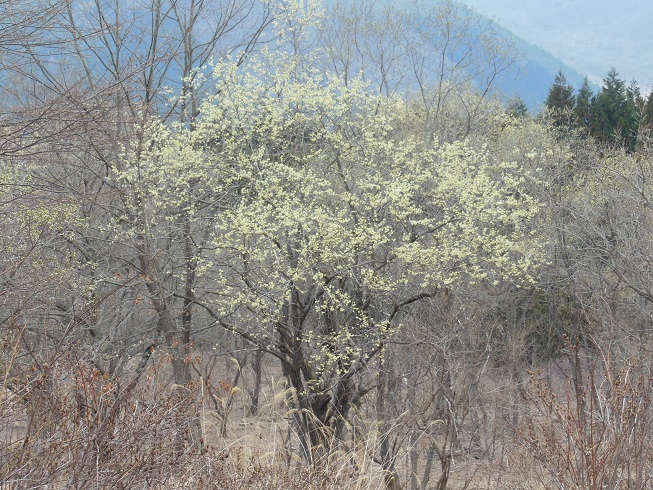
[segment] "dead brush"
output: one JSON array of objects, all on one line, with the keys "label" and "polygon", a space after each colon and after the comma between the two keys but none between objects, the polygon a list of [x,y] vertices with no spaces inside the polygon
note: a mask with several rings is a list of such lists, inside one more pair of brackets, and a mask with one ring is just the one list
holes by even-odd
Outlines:
[{"label": "dead brush", "polygon": [[204,476],[207,464],[201,445],[191,439],[190,421],[198,419],[201,403],[196,389],[190,387],[182,392],[160,389],[158,377],[162,375],[160,365],[154,365],[127,379],[108,375],[86,363],[71,357],[61,357],[46,370],[25,368],[14,381],[23,388],[17,395],[6,388],[0,404],[6,427],[0,445],[0,481],[2,488],[121,488],[125,489],[164,486],[193,470],[193,478],[186,481],[190,488]]},{"label": "dead brush", "polygon": [[515,432],[523,454],[533,461],[545,488],[597,490],[607,488],[648,489],[653,481],[653,452],[649,442],[653,434],[653,415],[649,412],[652,399],[650,370],[635,359],[628,359],[618,364],[597,347],[583,363],[579,344],[569,345],[570,363],[576,367],[564,385],[560,387],[546,379],[537,371],[530,372],[529,400],[532,411],[531,415]]}]

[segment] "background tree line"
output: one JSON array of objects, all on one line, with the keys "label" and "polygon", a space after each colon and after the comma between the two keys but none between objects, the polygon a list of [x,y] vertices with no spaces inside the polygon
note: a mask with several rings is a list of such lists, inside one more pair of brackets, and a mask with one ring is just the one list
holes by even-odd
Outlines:
[{"label": "background tree line", "polygon": [[[511,43],[496,36],[492,25],[453,2],[402,7],[363,0],[353,2],[205,0],[53,2],[34,0],[1,3],[0,226],[0,301],[2,354],[0,479],[7,486],[250,488],[437,488],[518,484],[554,488],[647,487],[652,453],[645,445],[650,429],[651,235],[650,145],[643,129],[647,107],[634,84],[626,88],[613,69],[596,97],[586,85],[575,96],[561,73],[550,90],[545,117],[533,118],[501,103],[501,79],[519,59]],[[517,460],[524,473],[510,471]]]},{"label": "background tree line", "polygon": [[616,144],[634,152],[639,140],[646,138],[650,130],[653,105],[650,95],[646,98],[642,96],[636,81],[632,81],[628,84],[620,79],[616,69],[612,68],[607,75],[599,92],[594,95],[587,78],[575,95],[573,88],[567,82],[563,73],[559,72],[550,88],[545,104],[545,108],[551,116],[556,126],[578,129],[603,144]]}]

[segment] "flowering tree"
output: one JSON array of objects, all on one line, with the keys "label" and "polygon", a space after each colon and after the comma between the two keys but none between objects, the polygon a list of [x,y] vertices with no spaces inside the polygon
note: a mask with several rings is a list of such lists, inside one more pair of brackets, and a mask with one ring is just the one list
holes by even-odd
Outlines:
[{"label": "flowering tree", "polygon": [[[141,200],[150,210],[178,205],[192,194],[190,215],[211,223],[206,250],[197,267],[202,286],[193,292],[193,302],[205,309],[216,322],[277,357],[287,378],[296,427],[306,458],[313,458],[313,448],[326,447],[333,430],[338,435],[350,407],[369,389],[358,382],[371,361],[384,347],[410,306],[461,280],[494,283],[505,278],[527,282],[539,255],[530,231],[530,222],[540,206],[528,192],[531,177],[514,162],[494,162],[488,152],[459,142],[435,147],[411,131],[416,118],[426,117],[398,98],[371,95],[361,80],[347,82],[312,67],[305,53],[294,50],[263,50],[245,66],[224,61],[214,68],[216,95],[201,107],[195,128],[153,126],[148,152],[123,177],[139,183]],[[198,212],[210,206],[212,213]]]}]

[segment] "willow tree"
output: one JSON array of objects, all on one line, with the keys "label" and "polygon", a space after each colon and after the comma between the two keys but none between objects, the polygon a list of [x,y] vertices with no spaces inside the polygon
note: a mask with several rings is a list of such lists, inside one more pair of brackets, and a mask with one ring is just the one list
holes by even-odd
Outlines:
[{"label": "willow tree", "polygon": [[[356,405],[367,390],[362,374],[385,347],[410,307],[463,279],[493,283],[506,277],[527,281],[538,258],[530,223],[540,206],[528,193],[531,177],[514,162],[494,162],[485,149],[474,149],[461,142],[432,147],[422,133],[414,134],[415,118],[428,117],[397,97],[373,95],[361,80],[347,80],[314,67],[311,56],[291,43],[289,48],[270,47],[251,57],[245,65],[226,61],[214,66],[215,96],[202,105],[194,130],[158,125],[152,128],[147,152],[124,178],[140,178],[140,197],[150,210],[177,204],[189,182],[206,191],[202,202],[214,206],[209,243],[196,271],[202,276],[192,298],[216,323],[278,358],[289,386],[288,397],[304,456],[312,461],[318,448],[326,449],[333,433],[339,436],[351,406]],[[294,40],[314,27],[303,21],[299,27],[283,31],[279,37]]]}]

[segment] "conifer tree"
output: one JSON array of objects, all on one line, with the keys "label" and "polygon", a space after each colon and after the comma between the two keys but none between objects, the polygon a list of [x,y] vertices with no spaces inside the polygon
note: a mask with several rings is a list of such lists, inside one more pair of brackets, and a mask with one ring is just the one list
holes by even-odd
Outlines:
[{"label": "conifer tree", "polygon": [[573,86],[569,85],[561,69],[556,76],[554,82],[549,91],[545,104],[556,126],[568,126],[571,122],[572,111],[574,106]]},{"label": "conifer tree", "polygon": [[626,90],[627,110],[626,119],[624,123],[623,131],[626,147],[631,151],[635,150],[639,130],[641,115],[644,103],[638,86],[636,80],[633,79],[630,83]]},{"label": "conifer tree", "polygon": [[518,95],[509,100],[506,105],[506,113],[513,117],[518,118],[523,118],[528,116],[529,114],[528,108],[522,98]]},{"label": "conifer tree", "polygon": [[653,92],[651,92],[648,97],[643,107],[641,119],[641,129],[649,133],[653,130]]},{"label": "conifer tree", "polygon": [[585,134],[589,134],[592,115],[592,106],[594,94],[589,84],[589,79],[585,77],[582,85],[577,94],[573,111],[574,125],[578,128]]},{"label": "conifer tree", "polygon": [[631,116],[625,82],[619,78],[616,68],[612,68],[605,79],[602,89],[593,101],[591,130],[592,134],[599,142],[623,144],[630,146],[629,136],[631,125]]},{"label": "conifer tree", "polygon": [[637,146],[638,150],[643,147],[650,146],[651,137],[653,136],[653,92],[651,92],[645,100],[642,96],[642,101],[640,115],[640,121],[637,138]]}]

